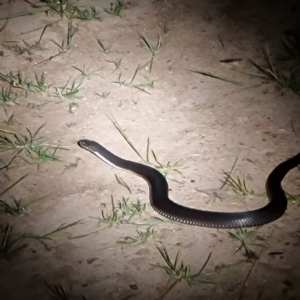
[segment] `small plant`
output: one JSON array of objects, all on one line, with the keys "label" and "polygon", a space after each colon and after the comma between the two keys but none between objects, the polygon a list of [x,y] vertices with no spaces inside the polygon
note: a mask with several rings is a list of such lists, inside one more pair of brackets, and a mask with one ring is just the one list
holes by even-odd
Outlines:
[{"label": "small plant", "polygon": [[149,73],[151,73],[153,64],[154,57],[161,51],[162,44],[160,35],[158,35],[157,41],[158,42],[154,43],[141,34],[140,36],[140,47],[141,47],[151,52],[151,59],[150,64]]},{"label": "small plant", "polygon": [[63,286],[59,284],[51,284],[45,283],[50,292],[49,297],[50,295],[51,299],[58,300],[71,300],[71,297],[67,296],[67,295]]},{"label": "small plant", "polygon": [[[46,281],[45,283],[46,285],[49,291],[50,291],[49,296],[51,299],[56,300],[71,300],[75,298],[76,297],[76,299],[79,299],[78,297],[74,296],[70,295],[65,291],[64,287],[60,284],[48,284]],[[80,300],[87,300],[85,296],[81,295]]]},{"label": "small plant", "polygon": [[28,55],[32,55],[31,50],[30,52],[29,46],[28,48],[26,44],[25,45],[26,47],[22,47],[16,44],[12,45],[10,45],[2,44],[3,47],[9,50],[14,52],[19,55],[27,54]]},{"label": "small plant", "polygon": [[47,197],[42,197],[30,201],[25,204],[22,204],[20,200],[13,199],[14,205],[11,205],[6,202],[7,201],[0,200],[0,212],[11,215],[15,216],[24,214],[29,208],[31,206],[35,203],[46,198]]},{"label": "small plant", "polygon": [[72,66],[73,68],[81,73],[82,79],[82,80],[87,79],[89,79],[92,75],[101,77],[102,78],[104,77],[96,73],[97,72],[100,70],[96,70],[92,71],[87,68],[84,65],[82,69],[78,67],[74,66]]},{"label": "small plant", "polygon": [[71,20],[69,20],[68,24],[67,37],[66,42],[64,39],[61,44],[60,44],[53,40],[51,40],[58,48],[59,46],[59,52],[56,54],[36,64],[37,65],[43,64],[45,62],[50,61],[55,58],[61,55],[69,52],[75,35],[78,31],[78,27],[74,27]]},{"label": "small plant", "polygon": [[[41,44],[41,41],[45,32],[48,27],[52,25],[53,24],[48,24],[44,26],[39,38],[35,43],[31,44],[24,40],[22,40],[26,47],[30,50],[37,51],[44,50],[44,49]],[[29,33],[40,29],[42,28],[38,28],[33,30],[25,33]],[[25,34],[24,32],[23,34]]]},{"label": "small plant", "polygon": [[[49,196],[44,196],[46,197],[42,197],[26,202],[28,203],[22,204],[21,205],[21,201],[14,198],[13,201],[14,204],[12,205],[3,200],[0,199],[0,212],[11,215],[15,216],[23,214],[28,208],[37,202],[43,200]],[[0,197],[10,190],[25,178],[29,175],[28,174],[23,176],[7,188],[4,191],[0,192]]]},{"label": "small plant", "polygon": [[292,73],[297,74],[297,77],[300,76],[300,38],[298,37],[294,34],[290,34],[286,36],[286,37],[283,41],[283,45],[282,49],[281,54],[276,57],[276,61],[280,64],[280,67],[282,67],[286,69],[291,69]]},{"label": "small plant", "polygon": [[41,2],[46,4],[49,8],[52,13],[56,13],[57,14],[63,19],[63,17],[69,15],[73,8],[73,6],[69,0],[40,0]]},{"label": "small plant", "polygon": [[14,125],[15,121],[15,118],[13,113],[9,116],[8,116],[6,111],[5,111],[7,118],[7,120],[4,120],[3,123],[4,123],[8,126],[10,126]]},{"label": "small plant", "polygon": [[67,39],[62,41],[62,43],[60,44],[53,40],[51,40],[59,49],[58,53],[49,57],[50,58],[45,59],[40,62],[36,64],[36,66],[42,64],[47,61],[49,61],[61,55],[69,52],[71,48],[71,45],[73,41],[75,35],[78,31],[78,27],[74,27],[72,24],[72,21],[69,20],[68,24]]},{"label": "small plant", "polygon": [[[82,9],[72,3],[68,0],[41,0],[41,2],[46,4],[52,14],[58,14],[61,18],[62,19],[65,17],[69,19],[77,19],[82,21],[95,20],[101,21],[100,14],[96,9],[94,6],[87,8]],[[39,8],[39,6],[34,6],[35,8]]]},{"label": "small plant", "polygon": [[68,80],[68,81],[64,86],[60,87],[55,87],[55,96],[62,100],[62,101],[67,100],[79,99],[80,98],[77,94],[79,93],[79,89],[83,82],[82,80],[77,81],[73,81],[71,85],[69,87],[68,85],[70,80]]},{"label": "small plant", "polygon": [[253,244],[254,240],[257,238],[256,235],[257,232],[255,230],[249,231],[246,229],[241,229],[243,228],[235,230],[235,233],[228,232],[229,236],[233,239],[239,241],[241,244],[239,248],[235,251],[235,253],[241,250],[242,249],[244,249],[244,253],[243,255],[248,259],[257,259],[258,257],[258,255],[254,251],[250,249],[248,245],[249,243]]},{"label": "small plant", "polygon": [[66,42],[64,41],[63,40],[61,45],[56,42],[53,39],[52,42],[61,49],[59,54],[66,53],[68,53],[70,49],[70,47],[73,41],[75,35],[78,31],[78,27],[74,27],[72,24],[72,21],[69,21],[68,24],[67,38]]},{"label": "small plant", "polygon": [[121,17],[121,13],[125,8],[125,6],[122,0],[118,0],[114,3],[110,3],[110,9],[104,9],[105,12],[111,15],[117,16]]},{"label": "small plant", "polygon": [[128,190],[128,191],[131,195],[132,192],[129,185],[121,178],[119,178],[116,174],[115,177],[118,183],[119,184]]},{"label": "small plant", "polygon": [[143,83],[135,84],[133,83],[140,69],[140,65],[138,65],[130,81],[128,83],[127,81],[122,79],[122,73],[120,73],[117,80],[112,82],[118,84],[121,86],[132,87],[138,89],[143,92],[150,94],[145,88],[149,87],[152,88],[154,87],[154,81],[148,81]]},{"label": "small plant", "polygon": [[104,99],[108,98],[108,97],[110,94],[110,92],[103,92],[101,93],[96,93],[96,95],[97,95]]},{"label": "small plant", "polygon": [[88,9],[80,9],[79,7],[75,6],[73,6],[68,15],[69,18],[74,19],[78,19],[82,21],[96,20],[101,21],[100,12],[98,12],[94,6],[92,6]]},{"label": "small plant", "polygon": [[46,92],[49,87],[45,82],[45,80],[44,73],[41,73],[43,74],[39,77],[35,74],[36,85],[35,86],[35,91],[42,93]]},{"label": "small plant", "polygon": [[[1,80],[8,83],[12,87],[21,89],[26,91],[43,93],[49,88],[45,81],[44,72],[40,77],[35,74],[35,83],[31,81],[28,81],[26,77],[24,77],[19,71],[17,74],[13,74],[11,71],[9,74],[6,74],[0,73],[0,80]],[[7,97],[12,97],[12,94],[9,94],[9,91],[6,91],[6,93],[4,96],[7,100]]]},{"label": "small plant", "polygon": [[146,204],[141,204],[140,201],[137,201],[137,203],[134,203],[129,205],[128,202],[129,198],[125,199],[126,198],[122,197],[122,201],[118,201],[118,210],[121,211],[123,216],[129,216],[128,222],[133,216],[138,215],[140,215],[146,210],[147,206]]},{"label": "small plant", "polygon": [[37,149],[43,145],[43,140],[45,139],[40,138],[36,138],[36,136],[45,124],[43,124],[33,135],[26,127],[28,134],[29,132],[29,137],[25,135],[21,135],[19,136],[16,134],[12,132],[7,132],[14,136],[14,139],[10,139],[9,137],[5,136],[1,136],[0,139],[0,150],[2,151],[13,150],[18,151],[18,150],[30,152],[31,151]]},{"label": "small plant", "polygon": [[300,204],[300,194],[294,195],[288,194],[290,193],[285,192],[286,195],[289,202],[290,202],[297,205],[298,207]]},{"label": "small plant", "polygon": [[276,67],[273,63],[270,56],[268,47],[264,47],[266,48],[262,48],[264,57],[266,62],[266,67],[258,65],[258,64],[251,60],[248,61],[263,75],[250,75],[256,77],[262,79],[264,83],[272,84],[278,89],[279,93],[283,95],[286,91],[291,91],[300,96],[300,77],[298,73],[297,69],[290,68],[286,69],[281,67]]},{"label": "small plant", "polygon": [[122,59],[119,59],[115,60],[105,60],[108,62],[114,64],[115,68],[115,70],[118,70],[120,68],[122,61]]},{"label": "small plant", "polygon": [[236,180],[232,177],[230,173],[226,172],[224,172],[224,176],[225,178],[224,180],[220,180],[223,184],[224,186],[225,184],[227,185],[231,188],[233,192],[240,195],[245,196],[253,195],[254,193],[253,191],[249,191],[248,186],[247,188],[247,183],[245,179],[241,180],[238,176]]},{"label": "small plant", "polygon": [[111,46],[107,46],[107,48],[100,39],[97,39],[97,41],[101,49],[100,51],[104,54],[109,54],[111,51],[111,47],[112,49],[113,43]]},{"label": "small plant", "polygon": [[[239,86],[244,86],[244,88],[248,88],[259,87],[266,84],[273,85],[279,92],[279,94],[284,95],[288,90],[300,96],[300,69],[299,65],[300,59],[300,39],[294,35],[289,35],[283,42],[283,48],[280,55],[276,57],[272,61],[268,46],[262,47],[265,63],[261,65],[258,64],[252,60],[248,60],[258,71],[261,74],[247,74],[253,77],[260,79],[261,83],[253,85],[248,85],[216,75],[206,71],[190,70],[189,71],[220,80]],[[221,62],[227,62],[232,60],[228,59]]]},{"label": "small plant", "polygon": [[138,245],[146,243],[149,239],[154,237],[155,233],[155,230],[150,228],[152,227],[151,226],[147,228],[146,231],[142,231],[136,230],[138,234],[137,237],[134,238],[129,236],[126,237],[122,240],[117,241],[117,243],[123,244],[127,245],[132,244]]},{"label": "small plant", "polygon": [[[182,172],[178,169],[182,168],[181,160],[178,161],[173,164],[169,161],[165,164],[161,163],[158,159],[158,157],[154,150],[151,150],[152,155],[157,165],[154,165],[157,170],[159,171],[166,177],[168,176],[170,172],[176,172],[180,173]],[[147,143],[148,155],[147,153],[148,164],[151,163],[149,164],[153,165],[149,160],[150,138],[147,139]]]},{"label": "small plant", "polygon": [[112,214],[105,216],[103,210],[102,211],[102,218],[98,218],[100,224],[101,221],[109,224],[109,227],[121,225],[119,224],[127,224],[129,223],[127,219],[126,218],[126,214],[119,209],[115,207],[113,196],[111,196]]},{"label": "small plant", "polygon": [[159,268],[165,271],[168,275],[170,277],[166,285],[164,294],[159,298],[162,298],[168,294],[176,285],[183,280],[191,287],[193,284],[208,283],[212,283],[207,281],[201,280],[201,274],[206,266],[211,256],[211,252],[203,265],[197,273],[192,274],[191,269],[189,265],[185,265],[183,261],[181,261],[180,266],[178,261],[179,257],[179,250],[176,256],[174,262],[172,262],[167,251],[166,247],[160,247],[156,246],[156,247],[165,261],[166,265],[156,264],[151,264],[154,268]]},{"label": "small plant", "polygon": [[36,162],[38,165],[56,161],[60,161],[59,157],[56,154],[56,153],[59,148],[58,146],[51,152],[50,153],[51,149],[49,147],[45,148],[39,148],[35,149],[30,153],[28,155],[31,159],[31,160]]},{"label": "small plant", "polygon": [[23,214],[24,210],[20,203],[20,201],[17,201],[15,198],[14,200],[14,205],[11,205],[6,202],[7,201],[0,200],[0,212],[11,215],[15,215],[14,216]]},{"label": "small plant", "polygon": [[104,222],[109,224],[109,227],[116,226],[123,224],[129,224],[131,219],[136,215],[140,215],[142,212],[146,210],[146,204],[142,204],[138,201],[137,203],[129,205],[128,203],[128,199],[122,198],[122,201],[118,201],[117,206],[114,203],[114,199],[112,195],[111,198],[112,214],[105,216],[103,210],[102,211],[102,218],[98,217],[99,224],[100,222]]},{"label": "small plant", "polygon": [[[19,135],[13,132],[9,131],[4,131],[14,137],[4,136],[0,136],[0,152],[11,150],[15,151],[14,152],[15,156],[19,156],[23,153],[27,157],[21,156],[27,162],[26,157],[32,160],[39,163],[46,162],[50,161],[51,156],[53,161],[58,160],[58,157],[55,156],[55,152],[56,152],[58,148],[63,149],[57,146],[53,146],[45,143],[45,139],[36,137],[45,124],[41,125],[33,135],[28,128],[26,128],[27,132],[28,132],[29,136],[23,135]],[[51,149],[55,149],[53,154],[48,152]],[[47,160],[44,158],[47,157]]]},{"label": "small plant", "polygon": [[10,261],[15,254],[25,248],[29,244],[24,244],[20,246],[16,247],[15,246],[18,241],[19,241],[26,236],[22,235],[18,237],[14,238],[12,234],[12,229],[10,225],[6,225],[5,228],[0,228],[0,258],[3,258]]},{"label": "small plant", "polygon": [[6,82],[12,87],[18,88],[25,89],[28,83],[27,84],[27,80],[19,71],[17,74],[13,74],[11,71],[9,74],[6,74],[0,73],[0,80]]},{"label": "small plant", "polygon": [[23,41],[23,42],[27,48],[27,49],[34,50],[43,50],[45,49],[41,46],[40,41],[40,40],[35,42],[34,44],[30,44],[24,40]]},{"label": "small plant", "polygon": [[13,92],[11,86],[8,89],[3,87],[2,88],[0,94],[0,105],[5,106],[10,106],[16,104],[17,104],[17,94]]}]

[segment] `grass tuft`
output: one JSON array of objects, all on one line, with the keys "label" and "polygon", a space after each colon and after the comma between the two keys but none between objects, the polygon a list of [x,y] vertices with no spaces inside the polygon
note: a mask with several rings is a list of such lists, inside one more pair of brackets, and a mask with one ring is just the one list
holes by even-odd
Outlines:
[{"label": "grass tuft", "polygon": [[266,64],[266,66],[259,65],[252,60],[248,60],[262,75],[251,75],[251,76],[259,78],[264,82],[261,84],[270,84],[274,85],[281,95],[284,95],[287,91],[291,91],[300,96],[300,77],[299,70],[292,67],[288,68],[276,66],[273,62],[270,55],[267,45],[265,48],[262,48],[263,53]]},{"label": "grass tuft", "polygon": [[[38,92],[42,93],[46,92],[49,87],[45,82],[45,77],[43,72],[41,76],[39,76],[35,74],[35,82],[30,81],[29,82],[25,76],[23,76],[21,72],[19,72],[15,74],[11,72],[7,74],[0,73],[0,80],[9,84],[11,86],[9,87],[18,88],[26,91],[33,92]],[[7,99],[11,99],[13,96],[12,92],[9,90],[3,90],[2,88],[2,97],[0,95],[0,99],[3,98],[7,100]],[[3,97],[3,93],[4,91],[4,95]]]},{"label": "grass tuft", "polygon": [[109,46],[105,46],[101,40],[99,39],[97,39],[97,41],[101,49],[100,51],[104,54],[109,54],[111,51],[111,47],[112,49],[113,44]]},{"label": "grass tuft", "polygon": [[46,281],[45,284],[47,287],[49,291],[48,295],[51,299],[56,300],[71,300],[77,298],[75,299],[87,300],[87,298],[85,296],[81,295],[80,298],[72,295],[70,295],[65,291],[64,287],[60,284],[48,284]]},{"label": "grass tuft", "polygon": [[59,98],[61,101],[68,100],[80,99],[82,97],[78,96],[80,86],[82,85],[83,81],[83,79],[77,81],[73,81],[71,85],[69,86],[68,86],[70,79],[69,79],[65,85],[61,87],[55,87],[55,96]]},{"label": "grass tuft", "polygon": [[224,173],[224,180],[219,180],[221,181],[223,185],[228,185],[235,194],[240,194],[238,195],[246,196],[253,195],[254,193],[253,191],[249,191],[246,180],[243,177],[242,181],[237,175],[237,179],[233,178],[233,177],[230,173],[226,172],[222,172]]},{"label": "grass tuft", "polygon": [[88,68],[84,66],[82,67],[84,68],[75,67],[77,66],[72,66],[74,69],[80,72],[82,79],[82,80],[87,79],[89,79],[92,75],[94,76],[98,76],[102,78],[105,78],[99,74],[96,73],[100,70],[95,70],[93,71]]},{"label": "grass tuft", "polygon": [[108,98],[108,96],[112,93],[105,91],[101,93],[96,92],[98,93],[95,94],[104,99]]},{"label": "grass tuft", "polygon": [[160,52],[161,52],[162,44],[161,36],[158,34],[156,43],[155,43],[147,38],[146,36],[142,35],[140,35],[140,47],[149,51],[150,51],[151,55],[150,65],[149,72],[150,73],[152,72],[153,62],[155,56]]},{"label": "grass tuft", "polygon": [[31,206],[39,201],[46,199],[49,196],[44,196],[46,197],[42,197],[26,202],[28,203],[22,204],[20,200],[13,199],[13,205],[10,204],[3,200],[0,200],[0,212],[11,215],[15,216],[22,215],[28,210]]},{"label": "grass tuft", "polygon": [[21,239],[25,237],[25,235],[22,235],[18,237],[14,237],[12,233],[12,229],[10,225],[6,225],[5,227],[0,228],[0,258],[10,261],[14,255],[15,255],[23,249],[29,245],[27,244],[23,244],[19,246],[15,246]]},{"label": "grass tuft", "polygon": [[115,3],[111,2],[110,4],[110,8],[108,9],[104,9],[105,12],[111,15],[117,16],[121,17],[121,11],[125,9],[125,5],[123,0],[117,0]]},{"label": "grass tuft", "polygon": [[108,62],[114,64],[115,68],[115,70],[119,70],[122,62],[122,59],[117,59],[115,60],[105,60]]},{"label": "grass tuft", "polygon": [[87,21],[94,20],[101,21],[100,12],[93,6],[92,6],[88,9],[80,9],[79,7],[75,6],[73,6],[68,15],[69,18],[72,19],[78,19],[82,21]]},{"label": "grass tuft", "polygon": [[111,196],[111,201],[112,213],[109,215],[104,215],[104,211],[102,209],[102,218],[99,217],[97,218],[100,224],[102,222],[109,224],[109,227],[114,227],[123,224],[130,224],[132,218],[137,215],[141,215],[146,209],[147,208],[147,204],[141,204],[138,200],[136,203],[130,204],[127,202],[130,200],[123,197],[122,196],[122,200],[117,202],[117,205],[115,205],[113,196]]},{"label": "grass tuft", "polygon": [[134,81],[138,73],[141,69],[140,65],[138,65],[132,77],[129,82],[123,79],[122,78],[122,73],[120,73],[117,80],[112,82],[118,84],[121,86],[132,87],[137,89],[141,91],[150,95],[150,93],[146,90],[147,86],[149,88],[154,88],[154,81],[152,80],[148,80],[146,77],[147,81],[145,82],[136,84]]},{"label": "grass tuft", "polygon": [[63,19],[65,15],[66,15],[72,10],[73,6],[69,0],[39,0],[43,3],[45,3],[52,13],[57,14]]},{"label": "grass tuft", "polygon": [[243,255],[248,259],[257,259],[258,257],[257,253],[249,248],[248,244],[253,244],[255,239],[257,238],[257,232],[256,230],[252,230],[250,231],[246,229],[241,228],[236,230],[235,229],[235,233],[229,232],[228,233],[231,238],[235,240],[240,242],[241,244],[235,252],[235,253],[243,249],[244,251]]},{"label": "grass tuft", "polygon": [[138,235],[137,236],[137,237],[132,238],[134,237],[127,236],[122,240],[116,242],[124,245],[131,245],[133,244],[138,245],[146,243],[149,239],[154,237],[155,233],[155,230],[150,228],[152,227],[150,226],[144,231],[142,231],[136,230]]},{"label": "grass tuft", "polygon": [[69,20],[68,25],[67,37],[66,41],[62,41],[62,42],[63,43],[59,44],[53,40],[52,41],[55,45],[59,47],[60,51],[59,50],[59,54],[66,53],[68,53],[70,49],[72,43],[75,35],[78,31],[79,30],[78,27],[74,27],[71,20],[70,22]]},{"label": "grass tuft", "polygon": [[11,85],[8,89],[3,87],[2,88],[0,94],[0,105],[5,106],[9,106],[17,104],[17,99],[18,95],[12,91]]},{"label": "grass tuft", "polygon": [[[0,130],[6,133],[9,135],[0,135],[0,152],[12,150],[14,152],[15,156],[19,156],[29,163],[26,158],[30,158],[32,162],[43,163],[51,161],[56,161],[59,159],[55,154],[58,149],[65,149],[58,146],[53,146],[49,144],[45,143],[45,138],[37,138],[38,134],[45,125],[45,123],[39,127],[35,133],[31,133],[31,131],[27,128],[28,135],[19,135],[11,131]],[[20,155],[24,152],[25,157]],[[51,153],[51,149],[55,150]]]},{"label": "grass tuft", "polygon": [[197,273],[192,273],[189,265],[185,265],[182,260],[179,265],[179,250],[177,253],[173,263],[165,246],[161,247],[156,246],[156,247],[165,261],[166,265],[156,264],[150,264],[154,267],[159,268],[165,271],[168,275],[170,277],[166,285],[164,294],[159,298],[162,298],[168,294],[175,286],[183,280],[187,283],[190,287],[195,284],[206,283],[212,283],[201,279],[202,272],[208,263],[211,256],[211,252],[205,262]]}]

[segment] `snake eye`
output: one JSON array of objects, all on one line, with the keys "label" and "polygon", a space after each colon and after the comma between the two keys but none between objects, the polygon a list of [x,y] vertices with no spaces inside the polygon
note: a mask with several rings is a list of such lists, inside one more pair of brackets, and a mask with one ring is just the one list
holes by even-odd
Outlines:
[{"label": "snake eye", "polygon": [[79,141],[78,144],[83,147],[85,146],[85,142],[83,141]]}]

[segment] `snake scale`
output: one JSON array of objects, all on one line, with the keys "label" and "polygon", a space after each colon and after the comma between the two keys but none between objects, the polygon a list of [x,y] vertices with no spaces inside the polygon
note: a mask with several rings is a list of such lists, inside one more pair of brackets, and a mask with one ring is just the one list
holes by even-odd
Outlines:
[{"label": "snake scale", "polygon": [[79,146],[95,155],[103,161],[116,168],[128,171],[143,178],[149,184],[149,196],[151,205],[156,212],[165,217],[174,221],[190,225],[215,228],[236,228],[258,226],[272,222],[279,218],[285,213],[287,206],[287,198],[281,186],[281,182],[289,171],[300,164],[300,153],[276,166],[269,175],[266,181],[266,191],[269,201],[269,203],[263,207],[252,211],[234,212],[220,212],[201,210],[186,207],[172,201],[167,194],[169,190],[167,180],[160,172],[149,166],[127,160],[121,158],[112,153],[97,142],[90,140],[84,139],[77,142]]}]

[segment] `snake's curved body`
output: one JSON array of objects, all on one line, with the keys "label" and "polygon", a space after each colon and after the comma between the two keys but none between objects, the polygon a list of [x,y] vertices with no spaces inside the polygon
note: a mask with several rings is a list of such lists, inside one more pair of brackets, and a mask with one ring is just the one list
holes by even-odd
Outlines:
[{"label": "snake's curved body", "polygon": [[186,224],[205,227],[220,228],[233,228],[259,226],[273,221],[281,217],[284,213],[287,207],[287,199],[281,186],[281,182],[288,172],[300,163],[300,153],[280,164],[271,172],[266,181],[266,190],[269,202],[266,206],[256,210],[240,212],[219,212],[200,210],[186,207],[178,204],[169,199],[168,192],[168,184],[164,176],[158,171],[148,166],[138,163],[123,159],[115,155],[99,144],[94,141],[84,139],[79,141],[78,145],[82,148],[92,153],[108,164],[116,168],[128,171],[143,178],[149,184],[150,202],[153,209],[161,215],[169,219]]}]

